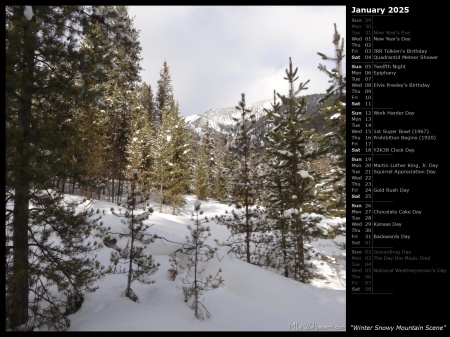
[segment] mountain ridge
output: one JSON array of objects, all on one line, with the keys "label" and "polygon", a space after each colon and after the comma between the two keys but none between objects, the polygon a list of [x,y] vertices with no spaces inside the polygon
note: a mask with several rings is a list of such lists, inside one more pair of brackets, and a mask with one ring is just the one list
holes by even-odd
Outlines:
[{"label": "mountain ridge", "polygon": [[[185,118],[185,120],[191,129],[196,135],[198,139],[202,136],[204,128],[208,127],[218,133],[227,135],[231,133],[236,124],[235,120],[232,118],[239,118],[241,112],[235,107],[226,107],[224,108],[212,108],[202,114],[194,115]],[[251,110],[251,113],[255,115],[255,123],[253,129],[258,128],[259,132],[257,133],[265,132],[264,122],[267,118],[267,113],[265,109],[271,110],[273,100],[260,100],[246,105],[247,109]],[[323,104],[316,102],[326,94],[311,94],[298,97],[298,100],[305,96],[306,102],[306,116],[308,116],[318,111],[318,109],[323,107]],[[319,132],[323,131],[323,122],[321,116],[317,114],[313,119],[311,126],[313,127]]]}]

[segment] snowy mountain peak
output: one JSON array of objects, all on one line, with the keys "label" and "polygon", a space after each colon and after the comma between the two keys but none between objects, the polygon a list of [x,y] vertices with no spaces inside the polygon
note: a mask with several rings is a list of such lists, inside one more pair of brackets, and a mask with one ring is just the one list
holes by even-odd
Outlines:
[{"label": "snowy mountain peak", "polygon": [[[197,134],[202,135],[202,129],[208,124],[209,128],[213,129],[221,133],[225,133],[237,123],[232,118],[240,118],[240,112],[234,105],[233,107],[219,108],[213,108],[200,115],[193,115],[185,118],[185,120]],[[252,111],[250,113],[255,115],[256,120],[258,120],[266,115],[265,109],[271,109],[271,102],[268,100],[263,100],[251,104],[247,104],[246,108]]]},{"label": "snowy mountain peak", "polygon": [[[230,125],[235,125],[236,123],[233,118],[240,118],[240,112],[234,105],[233,107],[219,108],[214,108],[209,110],[201,115],[205,118],[215,123],[223,126]],[[252,111],[252,114],[254,114],[257,120],[266,115],[265,109],[271,109],[271,102],[268,100],[263,100],[251,104],[247,104],[246,108]]]},{"label": "snowy mountain peak", "polygon": [[[209,128],[223,134],[229,134],[235,126],[237,122],[232,118],[240,119],[240,110],[233,106],[234,107],[218,108],[213,108],[202,114],[190,116],[185,119],[195,133],[201,138],[203,131],[201,130],[208,125]],[[251,114],[255,115],[255,127],[264,123],[267,114],[265,109],[269,110],[272,109],[273,100],[262,100],[245,106],[247,109],[251,110]],[[314,94],[310,95],[305,95],[307,115],[315,112],[323,105],[318,103],[318,99],[324,94]],[[321,117],[317,115],[315,126],[316,130],[320,132],[321,127],[320,122]]]}]

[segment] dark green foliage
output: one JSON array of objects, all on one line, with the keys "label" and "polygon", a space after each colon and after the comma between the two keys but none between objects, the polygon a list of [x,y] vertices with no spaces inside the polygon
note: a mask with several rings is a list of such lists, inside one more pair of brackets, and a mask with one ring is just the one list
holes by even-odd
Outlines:
[{"label": "dark green foliage", "polygon": [[[108,13],[107,25],[96,25],[93,29],[93,33],[83,39],[82,50],[87,54],[90,61],[95,62],[95,68],[91,70],[90,77],[83,84],[89,92],[97,93],[93,108],[80,111],[77,120],[82,130],[83,138],[82,147],[78,152],[84,155],[88,154],[83,173],[82,182],[85,189],[85,194],[88,198],[92,197],[91,190],[96,190],[99,183],[105,185],[110,183],[111,202],[119,202],[123,189],[125,171],[128,163],[126,153],[132,132],[132,120],[137,106],[135,83],[140,79],[138,75],[140,69],[139,60],[141,48],[138,39],[138,33],[134,27],[125,6],[99,6],[98,11]],[[102,13],[101,18],[106,16]],[[95,79],[98,83],[91,81]]]},{"label": "dark green foliage", "polygon": [[173,95],[173,88],[171,83],[171,79],[170,70],[166,60],[165,60],[162,68],[160,72],[160,77],[157,82],[157,90],[155,104],[156,102],[155,116],[154,121],[156,125],[161,125],[163,118],[163,113],[164,109],[170,109],[174,107],[175,101]]},{"label": "dark green foliage", "polygon": [[163,203],[172,206],[172,214],[176,214],[178,208],[184,204],[183,195],[187,192],[190,181],[191,169],[190,164],[192,140],[192,136],[184,119],[179,115],[178,103],[170,109],[165,108],[163,112],[163,120],[158,132],[155,137],[152,149],[155,155],[155,164],[153,167],[153,179],[154,189],[161,203],[160,212],[162,212]]},{"label": "dark green foliage", "polygon": [[200,200],[205,200],[209,197],[217,199],[225,198],[225,184],[224,177],[221,173],[224,165],[224,159],[226,148],[220,143],[222,140],[218,136],[213,134],[213,131],[209,125],[209,121],[202,129],[202,135],[200,140],[197,145],[198,149],[194,164],[194,192]]},{"label": "dark green foliage", "polygon": [[201,143],[196,152],[194,172],[194,192],[199,200],[206,200],[210,195],[212,186],[211,186],[209,178],[212,176],[209,165],[208,157]]},{"label": "dark green foliage", "polygon": [[[102,246],[100,241],[95,241],[94,236],[100,237],[103,230],[99,222],[100,218],[86,201],[81,201],[85,206],[85,211],[76,214],[74,210],[76,203],[66,200],[52,190],[32,190],[30,194],[30,202],[34,205],[29,214],[29,222],[27,239],[29,264],[28,268],[29,278],[27,290],[29,294],[29,316],[26,326],[33,330],[66,330],[70,325],[68,315],[77,311],[82,304],[83,294],[98,289],[92,285],[109,271],[97,261],[94,252]],[[14,264],[14,255],[7,255],[6,281],[7,279],[6,308],[8,318],[14,305],[9,289],[14,288],[16,279],[12,268]],[[12,232],[11,216],[7,221],[7,243],[13,244],[12,236],[8,235]]]},{"label": "dark green foliage", "polygon": [[[78,236],[86,235],[93,225],[61,207],[58,196],[45,192],[57,188],[54,183],[83,174],[83,150],[92,145],[83,141],[78,111],[95,109],[101,98],[100,86],[111,76],[105,71],[114,60],[104,54],[111,48],[132,47],[121,25],[109,25],[110,20],[126,20],[127,15],[115,8],[86,6],[13,6],[6,6],[5,11],[6,107],[5,111],[7,148],[6,153],[6,176],[7,198],[12,206],[6,211],[11,253],[7,275],[7,330],[37,329],[65,330],[69,322],[64,314],[67,298],[81,290],[88,290],[92,280],[87,274],[97,275],[94,270],[95,262],[76,257],[77,252],[81,257],[86,252]],[[52,284],[60,286],[62,297],[53,300]],[[62,242],[61,246],[47,242],[52,235]],[[78,230],[78,235],[64,228],[66,224]],[[31,17],[25,17],[25,10],[33,12]],[[64,238],[71,235],[76,243]],[[102,33],[107,39],[97,39]],[[87,41],[97,41],[90,47]],[[71,256],[66,261],[62,255]]]},{"label": "dark green foliage", "polygon": [[[127,145],[126,153],[127,157],[127,166],[125,172],[126,177],[133,177],[133,171],[137,170],[138,174],[138,179],[136,184],[139,189],[140,199],[149,199],[152,186],[152,178],[151,171],[155,162],[155,151],[154,144],[152,143],[154,130],[151,128],[149,119],[145,109],[139,102],[132,102],[131,106],[134,108],[131,121],[132,131],[131,138]],[[136,98],[138,101],[142,98],[139,94]],[[141,204],[145,207],[145,203]]]},{"label": "dark green foliage", "polygon": [[215,221],[220,224],[227,226],[231,234],[229,238],[220,244],[222,245],[231,247],[232,251],[238,258],[246,261],[249,263],[261,266],[265,264],[262,261],[263,257],[262,256],[265,248],[264,237],[261,232],[266,228],[265,217],[265,213],[264,209],[255,205],[253,205],[246,208],[242,207],[234,209],[229,213],[227,212],[220,216],[216,216]]},{"label": "dark green foliage", "polygon": [[[259,222],[260,213],[254,206],[258,199],[261,188],[258,178],[258,172],[259,160],[256,149],[256,137],[250,131],[251,126],[255,123],[255,117],[246,106],[245,94],[243,92],[236,108],[240,114],[240,118],[234,118],[236,123],[235,136],[230,145],[230,150],[233,156],[231,160],[231,166],[227,173],[228,178],[229,194],[231,199],[231,203],[235,205],[237,210],[233,214],[232,220],[230,223],[228,216],[224,215],[215,219],[221,223],[226,223],[231,232],[231,236],[229,240],[233,246],[240,246],[242,242],[241,236],[244,236],[244,246],[243,250],[245,259],[248,263],[252,263],[251,254],[253,234]],[[237,249],[237,256],[242,257],[242,249]]]},{"label": "dark green foliage", "polygon": [[[270,267],[282,270],[284,275],[306,283],[314,276],[313,265],[307,261],[311,258],[308,244],[314,239],[314,235],[317,230],[315,226],[320,219],[309,215],[308,212],[314,211],[314,174],[311,170],[310,163],[318,156],[312,145],[316,137],[315,130],[307,127],[312,116],[306,117],[304,96],[300,99],[295,98],[305,89],[309,81],[299,84],[298,89],[293,86],[298,79],[297,73],[298,68],[293,69],[291,59],[289,59],[289,66],[286,70],[286,78],[289,88],[288,95],[275,94],[272,109],[267,111],[268,117],[269,130],[265,136],[265,152],[267,169],[265,179],[267,192],[265,205],[267,209],[266,234],[264,241],[267,245],[265,253],[267,256],[263,259]],[[282,105],[276,100],[277,96],[281,101]]]},{"label": "dark green foliage", "polygon": [[346,169],[346,77],[342,69],[342,65],[344,57],[344,38],[341,39],[337,29],[336,24],[334,24],[333,44],[335,51],[334,57],[329,57],[322,53],[317,53],[326,61],[330,61],[335,64],[331,70],[324,65],[320,64],[318,68],[329,77],[330,86],[327,90],[327,94],[320,100],[326,104],[320,112],[331,131],[322,137],[320,144],[321,152],[329,157],[329,162],[333,169],[329,170],[329,174],[323,179],[322,188],[319,192],[318,196],[327,207],[328,211],[333,215],[338,216],[345,216]]},{"label": "dark green foliage", "polygon": [[155,125],[157,124],[156,119],[156,107],[153,94],[152,87],[144,81],[140,89],[142,92],[141,99],[141,103],[143,107],[145,112],[147,113],[148,121],[150,125]]}]

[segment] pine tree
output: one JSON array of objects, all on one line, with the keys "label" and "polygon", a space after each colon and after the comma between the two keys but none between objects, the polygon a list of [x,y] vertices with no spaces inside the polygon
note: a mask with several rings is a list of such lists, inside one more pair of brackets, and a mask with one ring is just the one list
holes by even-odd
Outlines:
[{"label": "pine tree", "polygon": [[334,57],[330,57],[320,52],[318,54],[323,60],[335,62],[333,67],[330,71],[325,65],[319,64],[318,68],[329,77],[330,86],[321,100],[326,106],[320,111],[331,131],[324,135],[320,143],[321,147],[321,152],[329,157],[329,163],[333,166],[334,170],[329,170],[330,174],[323,178],[322,190],[319,196],[327,206],[333,215],[338,215],[342,216],[345,212],[346,174],[346,77],[343,71],[342,64],[344,57],[344,38],[341,39],[340,35],[337,30],[336,24],[334,24],[333,42],[335,53]]},{"label": "pine tree", "polygon": [[213,197],[220,201],[225,200],[228,188],[227,179],[227,158],[229,154],[229,150],[225,143],[226,138],[220,134],[214,141],[215,162],[214,169],[212,172],[213,176],[213,184],[212,184],[214,191]]},{"label": "pine tree", "polygon": [[[7,330],[35,329],[66,330],[70,323],[61,308],[84,291],[93,289],[92,285],[96,278],[101,277],[101,265],[83,255],[96,247],[84,247],[81,236],[87,237],[97,226],[89,219],[89,214],[78,215],[61,205],[61,197],[49,191],[58,189],[56,182],[64,177],[78,175],[79,165],[72,165],[79,158],[81,139],[77,116],[77,111],[93,108],[101,97],[99,92],[93,89],[109,77],[103,71],[112,60],[104,54],[112,45],[116,48],[129,43],[121,30],[122,26],[111,26],[106,23],[118,14],[109,8],[84,6],[7,6],[5,11],[6,107],[7,170],[6,174],[7,198],[15,203],[6,212],[8,220],[6,224],[8,236],[7,244],[10,252],[6,283],[6,294]],[[108,45],[99,43],[86,49],[81,41],[95,38],[99,29],[109,33]],[[50,287],[52,283],[57,285],[66,296],[55,299]],[[60,247],[52,242],[55,238],[64,244]]]},{"label": "pine tree", "polygon": [[[331,130],[323,139],[321,143],[321,151],[328,159],[329,164],[333,169],[328,170],[329,174],[323,177],[321,187],[317,195],[325,206],[326,213],[335,216],[339,216],[345,219],[346,209],[345,210],[346,202],[346,77],[342,69],[342,64],[344,57],[345,39],[340,37],[336,24],[334,24],[333,42],[335,53],[334,57],[330,57],[322,53],[317,53],[323,60],[334,62],[333,68],[330,71],[325,65],[319,64],[319,70],[325,73],[329,78],[330,86],[322,100],[325,104],[325,108],[320,111]],[[333,238],[337,235],[346,235],[346,225],[345,220],[341,223],[332,227],[328,234],[329,238]],[[343,244],[333,241],[336,246],[342,250],[346,249],[345,243]],[[337,258],[343,258],[341,253]]]},{"label": "pine tree", "polygon": [[217,171],[218,167],[217,158],[224,154],[217,153],[219,152],[216,145],[217,141],[213,136],[208,122],[206,122],[205,126],[202,127],[202,135],[198,145],[198,154],[195,159],[194,184],[195,193],[200,200],[204,200],[208,197],[216,198],[218,192],[222,193],[222,197],[224,196],[223,185],[222,190],[218,189],[219,182],[216,180],[220,177]]},{"label": "pine tree", "polygon": [[208,192],[206,196],[214,198],[216,197],[215,178],[216,175],[214,173],[217,168],[217,156],[215,148],[216,142],[212,134],[212,130],[209,125],[208,121],[205,126],[202,128],[203,134],[201,141],[203,149],[204,149],[207,169],[206,174],[207,175],[206,180],[207,178]]},{"label": "pine tree", "polygon": [[155,120],[158,125],[162,123],[164,109],[172,109],[175,104],[173,93],[173,88],[171,83],[171,79],[170,70],[166,60],[165,60],[162,68],[160,72],[160,77],[157,82],[156,107],[155,116],[156,116]]},{"label": "pine tree", "polygon": [[[131,28],[124,33],[131,45],[126,48],[120,49],[118,53],[121,61],[115,69],[115,80],[108,103],[109,107],[109,123],[110,131],[106,131],[106,135],[111,135],[110,142],[112,146],[109,153],[113,167],[111,178],[114,183],[115,177],[118,181],[117,192],[117,202],[119,202],[122,189],[122,182],[125,182],[125,171],[128,163],[126,154],[127,146],[131,138],[133,114],[139,105],[136,99],[136,94],[134,83],[139,79],[138,72],[141,68],[137,67],[141,49],[138,42],[138,34],[132,25],[132,20],[126,26]],[[125,16],[127,7],[119,6],[119,9],[125,11],[122,17],[122,21]],[[125,22],[119,21],[123,24]]]},{"label": "pine tree", "polygon": [[[14,265],[14,254],[7,253],[5,273],[7,282],[7,293],[5,307],[7,318],[7,329],[18,330],[66,330],[70,325],[70,321],[67,316],[77,311],[81,306],[84,300],[84,294],[99,289],[93,284],[110,271],[98,262],[95,252],[102,247],[101,243],[95,239],[95,235],[100,237],[102,232],[99,211],[95,212],[91,205],[82,200],[78,203],[65,199],[56,192],[49,190],[31,190],[30,195],[30,201],[34,206],[29,212],[28,252],[29,256],[28,273],[29,277],[27,291],[29,288],[28,307],[28,320],[23,326],[14,328],[10,324],[10,318],[19,303],[15,302],[9,293],[14,285],[15,276]],[[14,239],[11,233],[11,225],[12,217],[7,218],[6,252],[14,250]],[[85,203],[85,210],[78,213],[74,212],[75,207]]]},{"label": "pine tree", "polygon": [[[126,6],[114,6],[107,8],[100,6],[97,10],[112,14],[108,21],[108,25],[114,27],[122,27],[121,31],[113,35],[101,26],[96,29],[94,37],[84,39],[84,48],[92,55],[97,47],[103,51],[101,56],[106,58],[109,62],[100,66],[95,71],[93,75],[103,77],[103,82],[90,90],[97,90],[101,95],[101,99],[97,100],[98,109],[96,122],[101,125],[101,133],[105,135],[103,144],[104,151],[103,155],[106,175],[111,183],[110,189],[112,194],[112,201],[119,203],[123,187],[125,170],[127,165],[127,145],[131,138],[131,123],[133,111],[135,111],[137,102],[136,97],[138,93],[135,89],[134,83],[139,80],[138,72],[141,68],[139,64],[141,47],[138,41],[138,32],[133,26],[133,21],[128,16],[128,12]],[[124,40],[123,44],[113,44],[114,39]]]},{"label": "pine tree", "polygon": [[278,144],[284,141],[284,136],[281,130],[282,126],[279,121],[281,118],[281,105],[277,98],[275,89],[274,91],[274,98],[271,110],[266,109],[267,115],[267,122],[269,130],[264,136],[265,149],[266,167],[264,182],[266,186],[266,194],[264,199],[264,203],[267,207],[268,219],[266,230],[271,234],[265,237],[265,252],[261,258],[261,265],[282,269],[285,277],[289,277],[291,269],[290,254],[291,246],[290,248],[289,226],[283,213],[286,208],[286,200],[288,193],[288,187],[284,179],[287,173],[287,169],[283,166],[284,160],[280,158]]},{"label": "pine tree", "polygon": [[140,90],[142,91],[141,99],[141,103],[144,108],[147,112],[150,125],[155,125],[156,123],[156,108],[152,89],[151,85],[150,85],[145,82],[141,86]]},{"label": "pine tree", "polygon": [[[151,284],[155,281],[148,278],[158,270],[159,264],[154,262],[153,256],[145,252],[148,245],[154,242],[155,236],[149,234],[145,231],[151,226],[144,225],[143,221],[146,220],[153,211],[152,208],[145,212],[140,212],[137,210],[139,193],[136,183],[138,179],[138,171],[133,169],[131,180],[131,189],[128,196],[126,212],[124,214],[111,211],[117,216],[123,218],[122,222],[127,225],[128,233],[124,235],[128,237],[126,246],[123,249],[119,248],[111,253],[111,261],[113,265],[113,272],[127,274],[127,286],[124,292],[125,296],[136,302],[140,300],[131,287],[132,282],[136,280],[145,284]],[[111,233],[104,238],[108,241],[112,241]],[[122,260],[126,266],[119,264]],[[120,237],[125,234],[119,234]]]},{"label": "pine tree", "polygon": [[297,98],[300,92],[307,89],[308,80],[304,83],[300,83],[298,89],[294,88],[294,83],[298,78],[297,74],[298,68],[293,69],[291,60],[289,57],[289,66],[286,70],[286,79],[289,85],[288,96],[275,93],[282,103],[281,107],[274,96],[273,110],[268,111],[268,121],[270,129],[265,136],[266,150],[266,158],[269,168],[266,178],[266,183],[268,190],[268,199],[266,204],[270,220],[268,221],[270,234],[273,243],[272,248],[267,250],[267,254],[273,254],[267,259],[282,269],[285,276],[290,277],[305,283],[314,277],[318,276],[314,271],[314,265],[309,261],[313,255],[308,244],[314,239],[314,235],[318,230],[315,226],[320,218],[312,216],[307,211],[314,211],[314,177],[307,171],[309,162],[314,159],[317,155],[310,145],[315,140],[315,131],[306,127],[311,117],[305,118],[305,97]]},{"label": "pine tree", "polygon": [[[134,170],[138,170],[138,178],[137,185],[140,191],[142,200],[149,200],[152,184],[151,168],[154,162],[153,153],[153,143],[152,145],[153,130],[150,126],[150,122],[146,111],[144,107],[140,105],[141,96],[139,95],[135,98],[139,101],[134,105],[130,105],[135,107],[133,118],[131,122],[132,126],[132,135],[127,148],[127,159],[128,165],[125,172],[128,177],[131,177]],[[143,207],[145,207],[145,203],[143,203]]]},{"label": "pine tree", "polygon": [[236,209],[232,211],[232,217],[226,214],[216,218],[219,223],[226,224],[232,234],[228,241],[233,247],[237,256],[244,259],[249,263],[255,263],[256,261],[252,259],[252,250],[257,251],[255,245],[259,241],[258,237],[258,228],[263,213],[259,207],[255,206],[258,190],[257,167],[260,161],[256,158],[255,143],[256,138],[252,136],[249,129],[254,122],[254,114],[250,115],[251,111],[246,107],[245,94],[241,93],[241,99],[235,109],[240,112],[240,119],[234,118],[236,122],[236,135],[234,141],[230,144],[230,148],[234,156],[232,164],[233,168],[228,171],[229,177],[230,194],[232,198],[232,203],[236,205]]},{"label": "pine tree", "polygon": [[100,199],[99,193],[102,188],[107,185],[109,175],[107,174],[108,168],[105,152],[105,145],[107,141],[107,136],[103,133],[104,117],[105,110],[99,110],[98,106],[83,108],[78,109],[74,117],[79,127],[78,132],[81,138],[76,147],[78,153],[73,156],[73,161],[71,167],[75,168],[70,176],[73,188],[74,190],[76,185],[81,188],[85,197],[89,199],[93,197]]},{"label": "pine tree", "polygon": [[197,154],[195,158],[194,177],[194,192],[196,196],[199,200],[206,200],[210,193],[211,186],[209,180],[210,174],[208,162],[208,158],[201,143],[198,147]]},{"label": "pine tree", "polygon": [[163,120],[159,131],[156,135],[155,143],[155,164],[153,173],[154,177],[155,187],[159,192],[160,204],[160,212],[162,212],[163,202],[171,206],[174,215],[177,209],[184,204],[183,195],[187,192],[190,181],[190,153],[192,146],[192,136],[184,119],[179,116],[178,103],[171,108],[164,108],[163,113]]},{"label": "pine tree", "polygon": [[187,227],[191,232],[186,237],[186,241],[180,251],[187,256],[187,260],[185,264],[175,254],[171,260],[171,265],[179,274],[181,270],[186,270],[186,274],[180,277],[183,284],[181,288],[185,297],[185,302],[194,310],[196,319],[203,319],[210,316],[210,312],[208,311],[203,303],[202,295],[207,291],[218,288],[224,284],[224,281],[220,274],[223,270],[219,269],[215,275],[211,274],[201,277],[208,270],[208,261],[216,257],[218,248],[207,245],[206,241],[211,234],[209,226],[205,227],[201,222],[208,222],[207,217],[203,220],[199,219],[199,215],[203,213],[200,209],[201,205],[200,201],[196,200],[194,204],[194,212],[192,215],[194,222],[194,226],[188,225]]},{"label": "pine tree", "polygon": [[234,155],[234,163],[235,167],[231,173],[231,188],[230,192],[233,197],[233,201],[239,206],[247,207],[253,204],[254,194],[253,186],[249,185],[255,183],[252,175],[254,172],[254,161],[255,145],[250,133],[250,127],[255,121],[253,113],[250,116],[251,110],[247,109],[245,99],[245,94],[241,93],[241,100],[235,108],[240,114],[240,118],[232,118],[236,122],[235,137],[230,145],[230,148]]}]

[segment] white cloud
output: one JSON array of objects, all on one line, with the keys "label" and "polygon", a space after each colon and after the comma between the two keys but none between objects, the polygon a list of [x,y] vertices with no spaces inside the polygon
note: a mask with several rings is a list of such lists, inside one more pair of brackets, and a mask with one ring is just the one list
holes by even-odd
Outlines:
[{"label": "white cloud", "polygon": [[240,94],[245,91],[248,104],[273,97],[273,89],[286,94],[287,85],[283,78],[290,56],[294,67],[298,67],[299,82],[310,80],[309,89],[303,94],[323,93],[329,84],[327,76],[318,70],[318,64],[323,62],[316,52],[321,52],[333,56],[333,46],[332,42],[335,22],[341,35],[345,39],[345,6],[129,6],[130,17],[135,17],[135,27],[140,30],[140,40],[142,47],[143,66],[142,80],[150,84],[155,93],[159,74],[165,59],[169,66],[175,98],[180,104],[180,113],[185,116],[202,113],[211,108],[234,106],[240,99]]}]

